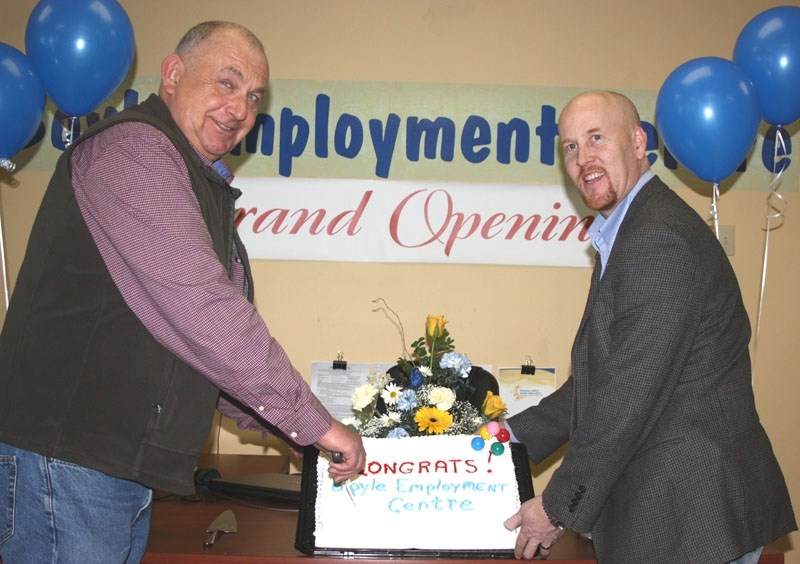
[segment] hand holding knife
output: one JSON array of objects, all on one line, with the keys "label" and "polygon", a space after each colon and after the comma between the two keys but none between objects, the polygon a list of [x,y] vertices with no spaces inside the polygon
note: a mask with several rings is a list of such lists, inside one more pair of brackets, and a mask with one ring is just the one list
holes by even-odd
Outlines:
[{"label": "hand holding knife", "polygon": [[[347,486],[347,479],[340,482],[334,481],[334,486],[338,486],[343,487],[351,501],[354,507],[357,508],[356,503],[350,490]],[[340,452],[331,452],[331,458],[332,462],[338,464],[344,462],[344,455]]]}]

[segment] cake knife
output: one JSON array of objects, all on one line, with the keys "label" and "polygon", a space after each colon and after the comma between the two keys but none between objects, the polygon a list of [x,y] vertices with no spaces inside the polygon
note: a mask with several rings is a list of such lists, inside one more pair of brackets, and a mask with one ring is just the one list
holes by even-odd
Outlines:
[{"label": "cake knife", "polygon": [[237,522],[234,513],[229,509],[222,512],[208,527],[206,532],[211,534],[202,546],[207,549],[212,547],[219,533],[234,533],[238,532]]},{"label": "cake knife", "polygon": [[[350,490],[347,485],[347,480],[337,483],[334,479],[334,485],[343,487],[348,495],[349,498],[354,507],[357,509],[357,505]],[[342,463],[344,460],[343,454],[340,452],[331,452],[331,458],[334,463]]]}]

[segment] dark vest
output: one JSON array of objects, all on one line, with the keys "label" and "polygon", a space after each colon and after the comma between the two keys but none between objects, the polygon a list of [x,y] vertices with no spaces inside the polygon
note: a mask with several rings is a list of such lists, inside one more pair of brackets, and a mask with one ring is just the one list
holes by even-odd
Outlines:
[{"label": "dark vest", "polygon": [[[251,301],[252,283],[246,253],[234,229],[234,202],[239,193],[202,161],[175,124],[163,102],[155,94],[146,101],[90,128],[61,156],[37,214],[0,340],[0,442],[91,468],[152,487],[181,494],[193,493],[193,470],[209,433],[219,389],[157,342],[127,306],[109,274],[79,211],[72,187],[70,161],[72,150],[91,136],[121,121],[143,121],[163,131],[182,154],[218,257],[229,273],[233,244],[244,262]],[[170,257],[164,257],[164,268],[169,268]]]}]

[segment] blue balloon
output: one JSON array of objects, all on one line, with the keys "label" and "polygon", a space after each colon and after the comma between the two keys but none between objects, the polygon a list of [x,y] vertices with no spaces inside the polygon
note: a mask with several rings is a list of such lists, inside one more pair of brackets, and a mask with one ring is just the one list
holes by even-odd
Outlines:
[{"label": "blue balloon", "polygon": [[740,33],[734,48],[733,59],[751,79],[757,94],[762,117],[770,124],[785,126],[800,118],[800,7],[782,6],[764,11],[748,22]]},{"label": "blue balloon", "polygon": [[760,120],[757,98],[752,84],[740,68],[732,62],[718,57],[703,57],[683,63],[669,75],[659,91],[656,103],[656,126],[665,146],[679,162],[701,179],[711,182],[718,182],[728,177],[739,167],[754,143]]},{"label": "blue balloon", "polygon": [[126,13],[116,0],[41,0],[34,8],[27,23],[25,36],[26,50],[41,78],[45,89],[59,109],[71,116],[85,115],[96,108],[119,87],[126,76],[134,57],[135,46],[132,25]]},{"label": "blue balloon", "polygon": [[44,111],[46,99],[45,91],[41,81],[29,59],[17,49],[4,43],[0,43],[0,127],[3,131],[0,135],[0,158],[9,159],[25,146],[35,133],[40,124]]}]

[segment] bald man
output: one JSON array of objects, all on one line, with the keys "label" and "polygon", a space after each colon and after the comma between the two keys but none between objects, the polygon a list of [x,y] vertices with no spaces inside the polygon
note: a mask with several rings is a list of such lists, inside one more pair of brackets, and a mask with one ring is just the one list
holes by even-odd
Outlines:
[{"label": "bald man", "polygon": [[546,557],[567,528],[592,537],[599,563],[755,563],[764,545],[797,528],[784,478],[755,409],[749,353],[750,326],[733,269],[718,241],[702,218],[651,172],[646,154],[647,137],[635,106],[625,96],[610,92],[588,92],[577,96],[564,107],[558,125],[566,171],[588,207],[598,213],[589,231],[597,256],[585,311],[573,344],[571,377],[551,397],[506,421],[515,438],[526,445],[531,459],[538,463],[568,441],[566,455],[541,495],[525,503],[505,524],[508,529],[520,528],[515,551],[517,558]]}]

